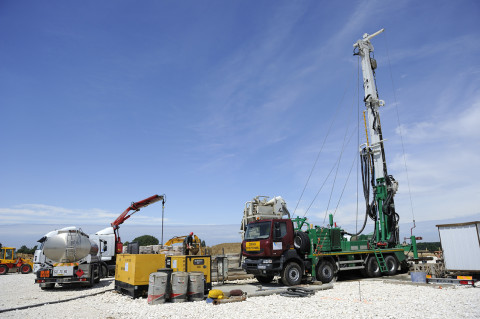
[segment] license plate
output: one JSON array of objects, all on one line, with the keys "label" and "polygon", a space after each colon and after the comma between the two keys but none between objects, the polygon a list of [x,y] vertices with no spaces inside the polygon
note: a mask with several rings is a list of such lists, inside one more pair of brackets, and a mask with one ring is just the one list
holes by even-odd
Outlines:
[{"label": "license plate", "polygon": [[53,276],[73,276],[73,267],[69,266],[58,266],[53,268]]},{"label": "license plate", "polygon": [[45,271],[40,271],[40,277],[49,277],[50,275],[50,271],[48,270],[43,270]]},{"label": "license plate", "polygon": [[256,241],[252,242],[246,242],[246,250],[249,251],[259,251],[260,249],[260,243],[259,241]]},{"label": "license plate", "polygon": [[266,269],[266,265],[258,265],[258,269]]}]

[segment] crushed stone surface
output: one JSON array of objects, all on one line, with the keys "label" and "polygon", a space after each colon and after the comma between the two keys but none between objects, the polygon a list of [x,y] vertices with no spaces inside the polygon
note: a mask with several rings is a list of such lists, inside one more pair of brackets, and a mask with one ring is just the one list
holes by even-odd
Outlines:
[{"label": "crushed stone surface", "polygon": [[33,274],[8,274],[0,277],[0,310],[50,302],[84,296],[105,291],[104,293],[60,303],[0,313],[0,318],[116,318],[238,318],[317,318],[325,316],[331,318],[411,318],[415,317],[432,318],[480,318],[480,291],[479,287],[418,285],[389,283],[381,280],[335,282],[333,289],[317,291],[314,296],[302,298],[292,298],[276,295],[249,298],[245,301],[218,305],[211,304],[204,301],[150,305],[142,298],[134,299],[113,291],[114,285],[113,278],[104,279],[93,288],[73,287],[57,287],[51,291],[44,291],[35,283]]}]

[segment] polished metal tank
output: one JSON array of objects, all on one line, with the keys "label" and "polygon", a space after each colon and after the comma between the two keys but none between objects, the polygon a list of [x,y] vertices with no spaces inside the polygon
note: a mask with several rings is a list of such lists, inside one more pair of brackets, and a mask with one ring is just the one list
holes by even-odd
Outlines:
[{"label": "polished metal tank", "polygon": [[43,246],[44,253],[46,257],[56,262],[67,263],[79,261],[89,255],[96,255],[98,252],[98,247],[96,243],[90,240],[88,236],[80,230],[68,230],[64,231],[58,231],[58,234],[47,238]]}]

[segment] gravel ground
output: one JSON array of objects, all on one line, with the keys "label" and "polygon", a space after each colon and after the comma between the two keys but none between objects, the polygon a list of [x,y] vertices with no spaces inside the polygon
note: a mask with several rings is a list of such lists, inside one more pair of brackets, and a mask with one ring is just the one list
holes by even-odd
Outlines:
[{"label": "gravel ground", "polygon": [[432,318],[480,318],[480,289],[471,287],[418,285],[391,283],[379,280],[345,281],[335,283],[333,289],[318,291],[314,296],[305,298],[291,298],[275,295],[263,297],[252,297],[243,302],[218,305],[209,304],[205,302],[169,303],[154,306],[148,305],[146,299],[133,299],[112,291],[114,284],[112,279],[104,279],[95,288],[57,288],[52,291],[42,291],[34,281],[34,275],[9,274],[0,277],[0,310],[78,297],[104,291],[107,292],[80,299],[21,310],[0,313],[0,318],[141,318],[237,318],[241,316],[245,318],[317,318],[321,316],[337,318],[411,318],[415,317]]}]

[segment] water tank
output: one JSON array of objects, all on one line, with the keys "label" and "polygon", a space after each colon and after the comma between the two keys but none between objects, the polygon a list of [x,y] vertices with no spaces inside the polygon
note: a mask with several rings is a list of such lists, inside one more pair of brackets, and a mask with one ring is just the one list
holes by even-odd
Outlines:
[{"label": "water tank", "polygon": [[78,261],[90,254],[95,255],[98,253],[98,248],[97,244],[90,240],[86,234],[79,230],[68,230],[64,231],[58,231],[58,234],[48,237],[45,241],[43,247],[44,253],[46,257],[56,262],[63,262],[65,263]]}]

